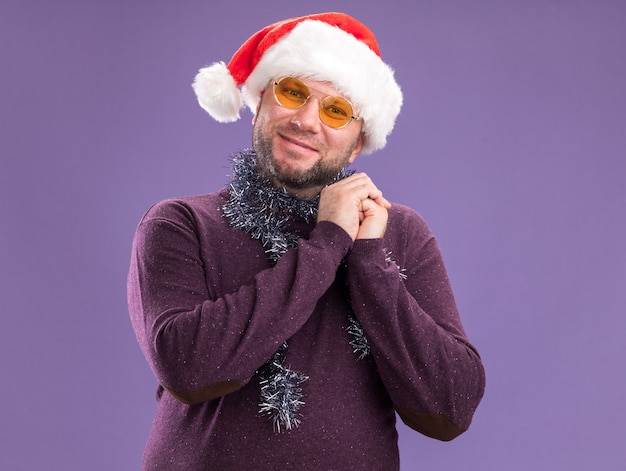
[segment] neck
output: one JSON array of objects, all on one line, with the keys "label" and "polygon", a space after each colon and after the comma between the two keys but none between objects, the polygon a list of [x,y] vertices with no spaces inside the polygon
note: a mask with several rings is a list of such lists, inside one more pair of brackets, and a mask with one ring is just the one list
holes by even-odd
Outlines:
[{"label": "neck", "polygon": [[268,179],[273,186],[288,193],[295,198],[299,200],[312,200],[318,197],[320,193],[324,186],[320,186],[304,188],[300,188],[283,185],[268,178]]}]

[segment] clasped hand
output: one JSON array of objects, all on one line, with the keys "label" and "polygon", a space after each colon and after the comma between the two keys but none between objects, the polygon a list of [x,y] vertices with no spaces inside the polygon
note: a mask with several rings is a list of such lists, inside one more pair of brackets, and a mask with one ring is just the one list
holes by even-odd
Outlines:
[{"label": "clasped hand", "polygon": [[392,205],[384,198],[382,193],[365,173],[357,173],[324,188],[320,194],[320,200],[317,221],[330,221],[342,227],[350,236],[354,240],[359,239],[382,238],[386,230],[388,217],[387,209]]}]

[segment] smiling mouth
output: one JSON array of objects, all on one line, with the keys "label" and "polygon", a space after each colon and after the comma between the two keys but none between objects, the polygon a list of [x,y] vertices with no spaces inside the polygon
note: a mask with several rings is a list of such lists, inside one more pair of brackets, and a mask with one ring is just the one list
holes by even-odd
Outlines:
[{"label": "smiling mouth", "polygon": [[316,152],[318,152],[318,150],[305,142],[295,138],[283,134],[279,134],[282,139],[289,143],[304,149]]}]

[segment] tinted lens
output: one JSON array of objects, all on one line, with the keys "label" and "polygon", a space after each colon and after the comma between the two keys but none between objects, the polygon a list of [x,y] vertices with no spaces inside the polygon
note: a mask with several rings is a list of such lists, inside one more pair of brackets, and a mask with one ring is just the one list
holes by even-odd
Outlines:
[{"label": "tinted lens", "polygon": [[320,118],[324,123],[333,128],[340,128],[346,126],[352,119],[353,112],[352,107],[348,101],[340,97],[329,96],[323,99],[320,104]]},{"label": "tinted lens", "polygon": [[308,99],[309,91],[306,85],[301,81],[295,78],[289,77],[285,77],[278,82],[274,87],[274,94],[279,104],[287,108],[295,109],[304,105]]},{"label": "tinted lens", "polygon": [[[274,83],[273,91],[276,101],[283,107],[291,109],[296,109],[302,107],[307,101],[310,95],[310,91],[304,82],[294,77],[285,77]],[[351,104],[343,98],[335,96],[328,96],[320,101],[319,113],[321,121],[330,127],[337,129],[341,128],[350,123],[353,118],[353,110]]]}]

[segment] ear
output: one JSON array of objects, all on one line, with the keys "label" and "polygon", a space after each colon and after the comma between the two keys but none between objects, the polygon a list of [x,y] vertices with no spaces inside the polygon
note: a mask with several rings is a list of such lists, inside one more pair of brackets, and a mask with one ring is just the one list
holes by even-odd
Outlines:
[{"label": "ear", "polygon": [[355,160],[356,158],[359,154],[363,146],[363,133],[359,133],[359,134],[358,138],[351,155],[348,161],[349,164],[352,164]]}]

